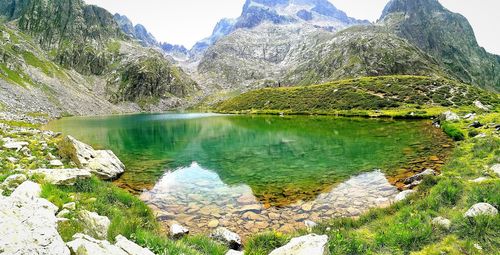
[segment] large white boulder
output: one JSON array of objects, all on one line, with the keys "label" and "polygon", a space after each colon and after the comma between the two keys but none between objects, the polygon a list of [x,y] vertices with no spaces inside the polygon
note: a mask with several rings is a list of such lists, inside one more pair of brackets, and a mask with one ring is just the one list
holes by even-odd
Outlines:
[{"label": "large white boulder", "polygon": [[310,234],[310,235],[294,238],[290,242],[284,246],[276,249],[272,251],[269,255],[325,255],[329,254],[328,243],[328,238],[326,235],[322,235]]},{"label": "large white boulder", "polygon": [[67,136],[63,143],[65,153],[70,153],[67,156],[71,157],[80,168],[87,168],[98,176],[103,179],[115,179],[124,172],[125,166],[112,151],[106,150],[95,150],[90,146],[77,140],[71,136]]},{"label": "large white boulder", "polygon": [[4,197],[0,198],[0,254],[36,254],[47,255],[51,254],[58,255],[68,255],[71,253],[64,243],[57,230],[57,219],[55,215],[58,208],[48,201],[39,197],[40,191],[41,190],[39,185],[30,181],[26,181],[17,188],[10,197]]},{"label": "large white boulder", "polygon": [[111,223],[109,219],[105,216],[101,216],[94,212],[91,212],[84,210],[79,213],[79,217],[83,224],[85,228],[84,233],[95,237],[99,239],[106,239],[108,230]]},{"label": "large white boulder", "polygon": [[215,229],[210,236],[213,239],[223,243],[231,249],[238,250],[242,247],[242,243],[241,239],[239,235],[223,227],[218,227],[220,228]]},{"label": "large white boulder", "polygon": [[91,177],[91,172],[86,169],[37,169],[29,171],[30,175],[36,174],[40,174],[44,176],[45,181],[57,185],[74,185],[77,180],[87,179]]},{"label": "large white boulder", "polygon": [[474,204],[464,215],[466,217],[474,217],[482,215],[485,215],[494,216],[498,214],[498,210],[493,206],[491,204],[485,203],[476,203],[478,204]]},{"label": "large white boulder", "polygon": [[125,251],[127,254],[132,255],[153,255],[155,254],[148,249],[140,246],[124,237],[120,235],[119,235],[115,238],[116,242],[115,245]]}]

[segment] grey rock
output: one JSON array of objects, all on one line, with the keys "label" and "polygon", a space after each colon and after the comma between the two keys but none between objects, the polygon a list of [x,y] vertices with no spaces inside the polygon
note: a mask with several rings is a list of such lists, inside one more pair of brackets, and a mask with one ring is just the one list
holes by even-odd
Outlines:
[{"label": "grey rock", "polygon": [[478,100],[477,99],[474,103],[474,105],[478,108],[482,110],[489,111],[490,109],[491,108],[485,105],[481,102]]},{"label": "grey rock", "polygon": [[90,236],[79,233],[73,236],[73,240],[66,244],[69,249],[70,249],[72,254],[78,254],[99,255],[129,255],[124,250],[120,248],[113,245],[105,240],[96,240]]},{"label": "grey rock", "polygon": [[500,177],[500,164],[496,164],[492,166],[491,165],[491,170]]},{"label": "grey rock", "polygon": [[110,221],[106,216],[101,216],[94,212],[91,212],[84,210],[80,212],[79,217],[85,227],[84,233],[96,237],[94,238],[102,239],[106,239],[107,237],[108,230],[111,222]]},{"label": "grey rock", "polygon": [[463,215],[466,217],[474,217],[482,215],[485,215],[494,216],[498,214],[498,210],[493,206],[491,204],[485,203],[478,203],[474,205]]},{"label": "grey rock", "polygon": [[57,185],[74,185],[77,180],[81,180],[90,178],[91,174],[89,170],[85,169],[38,169],[29,171],[29,175],[38,174],[43,175],[45,180],[50,183]]},{"label": "grey rock", "polygon": [[451,226],[451,221],[445,218],[441,217],[437,217],[432,220],[432,224],[436,226],[439,226],[445,229],[449,230]]},{"label": "grey rock", "polygon": [[401,192],[397,195],[396,196],[394,200],[396,201],[396,202],[404,200],[411,194],[416,193],[416,191],[412,190],[406,190]]},{"label": "grey rock", "polygon": [[72,202],[64,204],[62,208],[65,209],[71,210],[72,211],[76,210],[76,204],[75,202]]},{"label": "grey rock", "polygon": [[60,160],[51,160],[49,163],[49,165],[56,167],[60,167],[64,165],[63,164]]},{"label": "grey rock", "polygon": [[225,255],[244,255],[244,252],[242,251],[238,251],[230,249]]},{"label": "grey rock", "polygon": [[170,236],[175,239],[181,238],[182,237],[188,234],[189,234],[189,229],[180,225],[180,224],[175,223],[170,226]]},{"label": "grey rock", "polygon": [[27,179],[26,175],[22,174],[15,174],[6,178],[0,185],[0,189],[12,191],[14,190],[20,185],[27,180]]},{"label": "grey rock", "polygon": [[446,121],[450,121],[452,122],[459,121],[460,119],[460,117],[455,113],[451,111],[447,111],[441,114],[441,118]]},{"label": "grey rock", "polygon": [[422,172],[410,177],[405,179],[404,182],[406,184],[410,184],[415,182],[416,181],[420,181],[426,176],[432,175],[436,175],[436,173],[434,170],[430,169],[426,169],[426,170]]},{"label": "grey rock", "polygon": [[57,213],[56,217],[57,215],[57,218],[67,218],[65,217],[71,213],[68,209],[64,209],[62,210],[58,213]]},{"label": "grey rock", "polygon": [[284,246],[276,249],[272,251],[269,255],[311,255],[313,254],[318,255],[325,255],[329,254],[328,243],[328,236],[324,235],[320,235],[310,234],[310,235],[294,238],[290,242]]},{"label": "grey rock", "polygon": [[120,248],[130,255],[153,255],[155,254],[148,249],[140,246],[124,237],[125,236],[117,235],[115,239],[116,241],[115,246]]},{"label": "grey rock", "polygon": [[231,249],[238,250],[242,247],[242,243],[241,239],[239,235],[223,227],[219,227],[211,233],[210,237],[213,239],[223,243]]}]

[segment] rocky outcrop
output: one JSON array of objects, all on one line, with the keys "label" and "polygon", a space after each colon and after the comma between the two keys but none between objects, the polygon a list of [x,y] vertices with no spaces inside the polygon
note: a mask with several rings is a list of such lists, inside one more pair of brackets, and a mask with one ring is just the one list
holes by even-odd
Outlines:
[{"label": "rocky outcrop", "polygon": [[41,190],[39,185],[30,181],[27,181],[22,184],[8,197],[0,197],[0,237],[0,249],[2,254],[14,254],[69,255],[70,252],[64,243],[57,230],[57,219],[55,215],[58,209],[57,207],[48,201],[39,197]]},{"label": "rocky outcrop", "polygon": [[79,213],[79,218],[85,227],[84,233],[100,239],[106,239],[107,237],[109,227],[111,223],[109,219],[105,216],[101,216],[94,212],[91,212],[84,210]]},{"label": "rocky outcrop", "polygon": [[84,234],[78,233],[73,236],[73,241],[67,243],[67,245],[73,254],[82,254],[95,255],[111,255],[109,254],[118,255],[155,255],[149,249],[143,248],[132,242],[120,235],[116,237],[116,244],[114,245],[109,242],[105,240],[98,240]]},{"label": "rocky outcrop", "polygon": [[311,254],[320,255],[326,255],[330,254],[328,247],[328,236],[324,235],[318,236],[320,235],[311,234],[310,235],[294,238],[290,242],[284,246],[279,248],[272,251],[269,255],[313,255]]},{"label": "rocky outcrop", "polygon": [[498,214],[498,210],[493,206],[491,204],[485,203],[476,203],[478,204],[474,204],[464,215],[466,217],[470,217],[472,218],[483,215],[494,216]]},{"label": "rocky outcrop", "polygon": [[37,169],[29,171],[30,175],[38,174],[44,176],[45,181],[57,185],[74,185],[77,180],[82,180],[87,179],[91,177],[91,172],[86,169]]},{"label": "rocky outcrop", "polygon": [[211,233],[210,237],[215,240],[220,242],[224,244],[231,249],[237,250],[241,249],[242,245],[242,243],[241,239],[239,235],[223,227],[219,227]]},{"label": "rocky outcrop", "polygon": [[115,179],[121,175],[125,170],[125,166],[112,151],[106,150],[95,150],[90,146],[77,140],[71,136],[67,136],[59,145],[60,151],[64,156],[69,158],[81,168],[89,169],[89,171],[106,180]]}]

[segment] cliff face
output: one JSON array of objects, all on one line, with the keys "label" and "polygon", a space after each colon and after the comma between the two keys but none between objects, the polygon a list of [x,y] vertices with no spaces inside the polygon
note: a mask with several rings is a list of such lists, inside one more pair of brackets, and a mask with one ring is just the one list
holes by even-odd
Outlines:
[{"label": "cliff face", "polygon": [[401,37],[404,38],[438,60],[451,73],[463,82],[470,83],[484,87],[500,90],[500,57],[486,52],[483,48],[479,46],[475,37],[473,29],[465,17],[459,14],[451,12],[445,8],[436,0],[391,0],[385,8],[381,17],[379,23],[385,25]]}]

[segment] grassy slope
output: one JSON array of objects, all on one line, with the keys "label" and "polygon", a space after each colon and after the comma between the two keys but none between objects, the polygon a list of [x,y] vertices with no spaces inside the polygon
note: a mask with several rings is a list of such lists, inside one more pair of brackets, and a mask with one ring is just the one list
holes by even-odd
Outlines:
[{"label": "grassy slope", "polygon": [[[480,130],[488,135],[486,138],[474,138],[468,137],[469,125],[471,121],[461,121],[452,125],[464,134],[465,140],[458,143],[450,160],[444,168],[440,176],[426,178],[418,189],[418,193],[405,201],[397,203],[388,208],[382,209],[375,209],[357,219],[335,219],[321,224],[312,232],[328,235],[331,254],[468,254],[499,254],[500,242],[500,215],[492,217],[478,217],[474,219],[467,219],[463,217],[463,213],[474,204],[480,202],[486,202],[500,208],[500,180],[488,167],[500,161],[500,139],[497,134],[493,134],[494,129]],[[268,233],[253,237],[247,244],[247,254],[266,254],[273,249],[283,244],[293,236],[304,234],[304,230],[288,236],[278,233]],[[431,225],[432,217],[442,216],[451,220],[453,224],[449,230]],[[482,114],[478,119],[482,123],[500,123],[500,113]],[[482,176],[489,176],[490,180],[480,183],[474,183],[469,181]],[[475,244],[481,246],[482,250],[475,248]]]},{"label": "grassy slope", "polygon": [[[485,104],[498,104],[499,100],[498,95],[489,93],[474,87],[449,80],[417,76],[381,76],[337,81],[319,85],[300,87],[274,88],[268,88],[248,92],[225,101],[216,106],[216,111],[230,113],[275,113],[282,112],[292,114],[326,114],[396,116],[402,113],[402,109],[408,109],[407,113],[412,113],[423,117],[434,116],[440,109],[435,108],[471,105],[473,101],[479,99]],[[397,111],[390,110],[398,107]]]}]

